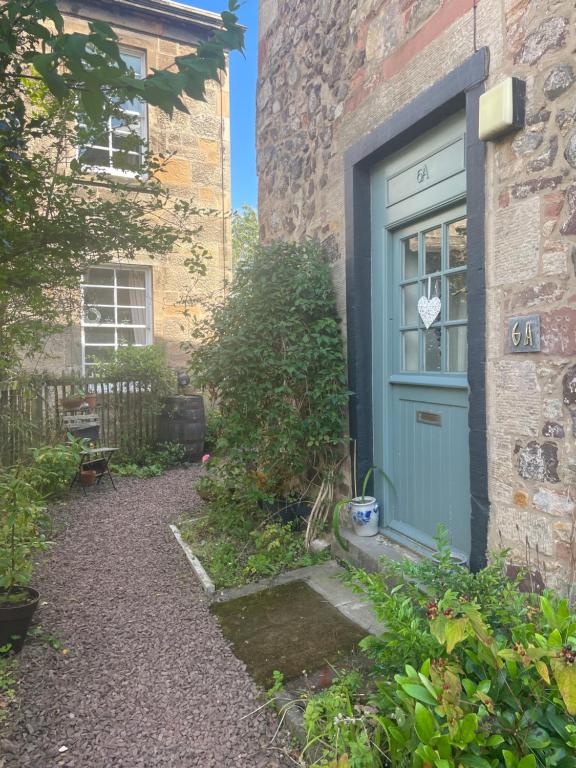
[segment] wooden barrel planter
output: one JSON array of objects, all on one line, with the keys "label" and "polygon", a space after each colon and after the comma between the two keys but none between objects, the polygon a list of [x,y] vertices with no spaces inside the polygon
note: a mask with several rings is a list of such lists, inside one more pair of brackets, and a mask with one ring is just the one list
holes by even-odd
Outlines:
[{"label": "wooden barrel planter", "polygon": [[158,417],[158,437],[160,442],[178,442],[187,448],[191,461],[199,461],[204,453],[204,446],[206,427],[204,404],[202,396],[194,395],[175,395],[166,398],[161,412]]}]

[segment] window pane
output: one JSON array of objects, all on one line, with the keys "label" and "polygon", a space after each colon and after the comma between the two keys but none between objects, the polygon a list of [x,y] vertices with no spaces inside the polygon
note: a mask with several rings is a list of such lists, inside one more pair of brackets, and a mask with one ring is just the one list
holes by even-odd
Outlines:
[{"label": "window pane", "polygon": [[426,371],[441,371],[441,328],[432,328],[424,332],[424,345],[425,367]]},{"label": "window pane", "polygon": [[140,153],[141,141],[139,130],[133,129],[118,129],[113,132],[112,139],[113,148],[127,152],[130,151]]},{"label": "window pane", "polygon": [[418,325],[418,314],[417,305],[419,297],[419,290],[418,283],[414,283],[407,286],[403,287],[402,291],[403,299],[403,325]]},{"label": "window pane", "polygon": [[138,287],[145,288],[145,273],[143,270],[129,269],[117,270],[117,286]]},{"label": "window pane", "polygon": [[142,157],[138,154],[115,151],[113,154],[112,164],[114,168],[125,170],[136,171],[140,169]]},{"label": "window pane", "polygon": [[115,324],[115,311],[114,307],[105,307],[90,306],[85,307],[83,315],[85,323],[93,325],[100,325]]},{"label": "window pane", "polygon": [[136,53],[132,53],[125,51],[121,51],[120,55],[125,64],[131,69],[134,70],[135,75],[143,75],[143,57]]},{"label": "window pane", "polygon": [[123,345],[134,345],[132,344],[142,345],[146,344],[146,328],[129,328],[125,327],[118,329],[118,344]]},{"label": "window pane", "polygon": [[425,273],[429,274],[441,271],[441,227],[438,227],[425,234],[424,242],[425,244]]},{"label": "window pane", "polygon": [[403,279],[409,279],[418,276],[418,236],[414,236],[403,241]]},{"label": "window pane", "polygon": [[419,355],[418,351],[419,347],[418,342],[418,331],[408,331],[402,333],[403,343],[403,371],[418,371],[419,365]]},{"label": "window pane", "polygon": [[118,316],[118,325],[146,325],[146,312],[145,308],[133,309],[135,308],[120,308],[117,310]]},{"label": "window pane", "polygon": [[84,288],[84,302],[88,305],[114,305],[114,288],[88,288]]},{"label": "window pane", "polygon": [[467,318],[467,297],[466,272],[461,272],[448,277],[448,320],[458,320]]},{"label": "window pane", "polygon": [[449,268],[455,268],[465,266],[467,262],[467,221],[465,218],[449,225],[448,230]]},{"label": "window pane", "polygon": [[114,328],[85,328],[85,342],[88,344],[115,344],[115,333]]},{"label": "window pane", "polygon": [[107,286],[114,285],[114,269],[89,268],[83,277],[83,282],[93,285]]},{"label": "window pane", "polygon": [[138,289],[119,289],[117,291],[117,304],[123,306],[141,306],[145,305],[146,295],[144,290]]},{"label": "window pane", "polygon": [[115,349],[114,347],[101,347],[85,346],[85,361],[88,363],[94,363],[109,360],[111,359],[114,353]]},{"label": "window pane", "polygon": [[467,326],[458,326],[448,328],[448,370],[454,372],[465,372],[467,369]]},{"label": "window pane", "polygon": [[88,165],[102,167],[108,167],[110,163],[110,159],[108,150],[88,147],[83,147],[80,151],[80,160],[83,164]]}]

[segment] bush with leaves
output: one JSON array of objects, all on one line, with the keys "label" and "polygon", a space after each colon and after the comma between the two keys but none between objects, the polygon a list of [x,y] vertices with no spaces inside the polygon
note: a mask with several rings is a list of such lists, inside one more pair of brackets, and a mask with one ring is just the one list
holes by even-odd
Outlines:
[{"label": "bush with leaves", "polygon": [[[439,557],[433,560],[384,564],[384,574],[375,575],[356,570],[351,573],[355,587],[366,594],[386,628],[381,637],[365,639],[363,646],[376,663],[365,692],[375,687],[377,692],[359,697],[357,686],[348,690],[351,703],[335,733],[333,718],[329,721],[332,688],[322,694],[321,711],[314,697],[310,702],[309,739],[321,744],[327,765],[363,765],[352,757],[361,746],[344,729],[352,717],[356,731],[368,736],[372,755],[379,756],[375,765],[402,768],[570,768],[576,767],[576,617],[566,601],[550,593],[542,597],[518,592],[518,585],[504,576],[504,554],[476,575],[453,563],[445,536],[439,538]],[[342,699],[342,681],[333,691],[335,701]]]},{"label": "bush with leaves", "polygon": [[164,398],[177,390],[175,371],[167,364],[163,347],[157,344],[142,346],[122,346],[112,352],[109,359],[96,364],[94,376],[101,381],[134,382],[150,385],[150,389],[142,393],[148,396],[148,407],[158,411]]},{"label": "bush with leaves", "polygon": [[190,367],[195,384],[205,388],[219,405],[223,422],[218,446],[226,453],[228,461],[239,463],[263,491],[281,496],[298,487],[309,472],[321,470],[343,450],[343,417],[347,399],[343,345],[329,263],[320,245],[310,240],[303,244],[280,243],[256,248],[252,257],[240,260],[236,267],[231,290],[222,303],[212,307],[208,320],[198,322],[190,349]]}]

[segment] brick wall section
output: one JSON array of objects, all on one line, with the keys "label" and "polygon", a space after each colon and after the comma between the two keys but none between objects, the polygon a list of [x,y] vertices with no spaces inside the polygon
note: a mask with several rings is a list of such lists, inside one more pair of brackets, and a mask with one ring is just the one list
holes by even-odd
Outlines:
[{"label": "brick wall section", "polygon": [[[136,262],[150,266],[153,274],[153,340],[166,346],[168,362],[175,367],[185,367],[186,361],[179,344],[188,337],[181,299],[188,291],[203,298],[222,291],[225,276],[229,278],[231,265],[230,184],[230,146],[229,89],[227,77],[223,77],[221,86],[213,83],[208,86],[207,100],[203,103],[184,98],[190,114],[175,112],[172,119],[156,108],[148,107],[149,145],[153,153],[174,153],[161,176],[162,181],[177,197],[192,200],[196,207],[215,211],[214,215],[198,217],[197,223],[203,227],[198,239],[209,253],[207,275],[200,279],[191,275],[183,264],[188,255],[185,249],[157,259],[137,258]],[[148,70],[170,66],[176,56],[186,54],[194,49],[190,43],[166,38],[170,33],[170,27],[146,19],[150,34],[131,30],[120,24],[115,25],[121,45],[145,51]],[[67,371],[77,369],[80,364],[80,330],[77,325],[65,333],[50,339],[41,358],[33,361],[36,370]],[[87,21],[65,14],[66,31],[88,32]]]},{"label": "brick wall section", "polygon": [[[576,476],[576,227],[576,33],[575,3],[562,0],[477,0],[475,42],[490,49],[489,87],[510,74],[527,80],[527,128],[488,145],[486,219],[487,317],[487,401],[489,429],[490,547],[511,546],[516,560],[524,563],[527,544],[532,562],[538,560],[549,584],[562,584],[569,576],[574,558],[572,490]],[[333,270],[341,311],[345,313],[343,154],[348,147],[473,53],[474,13],[471,0],[261,0],[257,143],[262,234],[264,239],[316,237],[328,240],[338,255]],[[505,346],[506,319],[512,315],[541,314],[542,353],[511,356]]]}]

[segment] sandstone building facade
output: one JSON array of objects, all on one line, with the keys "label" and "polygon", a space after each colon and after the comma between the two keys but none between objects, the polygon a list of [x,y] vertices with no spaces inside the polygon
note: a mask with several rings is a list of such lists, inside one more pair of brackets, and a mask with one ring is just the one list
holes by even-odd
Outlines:
[{"label": "sandstone building facade", "polygon": [[[548,585],[565,587],[573,581],[576,562],[574,484],[576,477],[576,65],[576,9],[572,0],[261,0],[257,139],[261,230],[264,240],[319,238],[332,255],[334,279],[346,328],[351,391],[350,433],[356,439],[361,468],[379,464],[393,477],[395,492],[376,482],[375,494],[381,503],[381,528],[390,538],[418,549],[429,548],[438,522],[449,525],[455,549],[479,568],[491,548],[511,547],[513,561],[539,569]],[[512,75],[524,84],[525,114],[521,127],[488,141],[480,141],[478,127],[483,94]]]},{"label": "sandstone building facade", "polygon": [[[141,135],[152,154],[171,155],[161,175],[161,180],[175,197],[190,200],[196,208],[210,210],[211,214],[187,223],[203,227],[198,238],[208,255],[206,276],[200,278],[192,276],[184,263],[190,254],[183,248],[167,257],[151,259],[143,256],[125,264],[121,259],[104,268],[91,269],[86,278],[86,286],[79,290],[79,314],[77,323],[64,333],[50,338],[40,358],[31,361],[36,369],[54,372],[89,372],[93,363],[121,344],[145,345],[157,342],[165,347],[168,362],[175,368],[186,367],[180,343],[187,338],[182,301],[187,294],[203,297],[222,290],[231,269],[229,88],[225,73],[220,82],[208,84],[206,102],[199,102],[183,97],[190,114],[175,112],[172,118],[155,108],[142,103],[134,105],[132,117],[137,120]],[[87,32],[89,19],[109,22],[118,35],[123,57],[138,75],[169,67],[176,56],[191,52],[199,42],[207,39],[220,25],[219,15],[167,0],[90,0],[86,2],[63,0],[59,4],[68,32]],[[119,171],[113,168],[114,141],[111,129],[109,145],[82,149],[84,162],[118,177]]]}]

